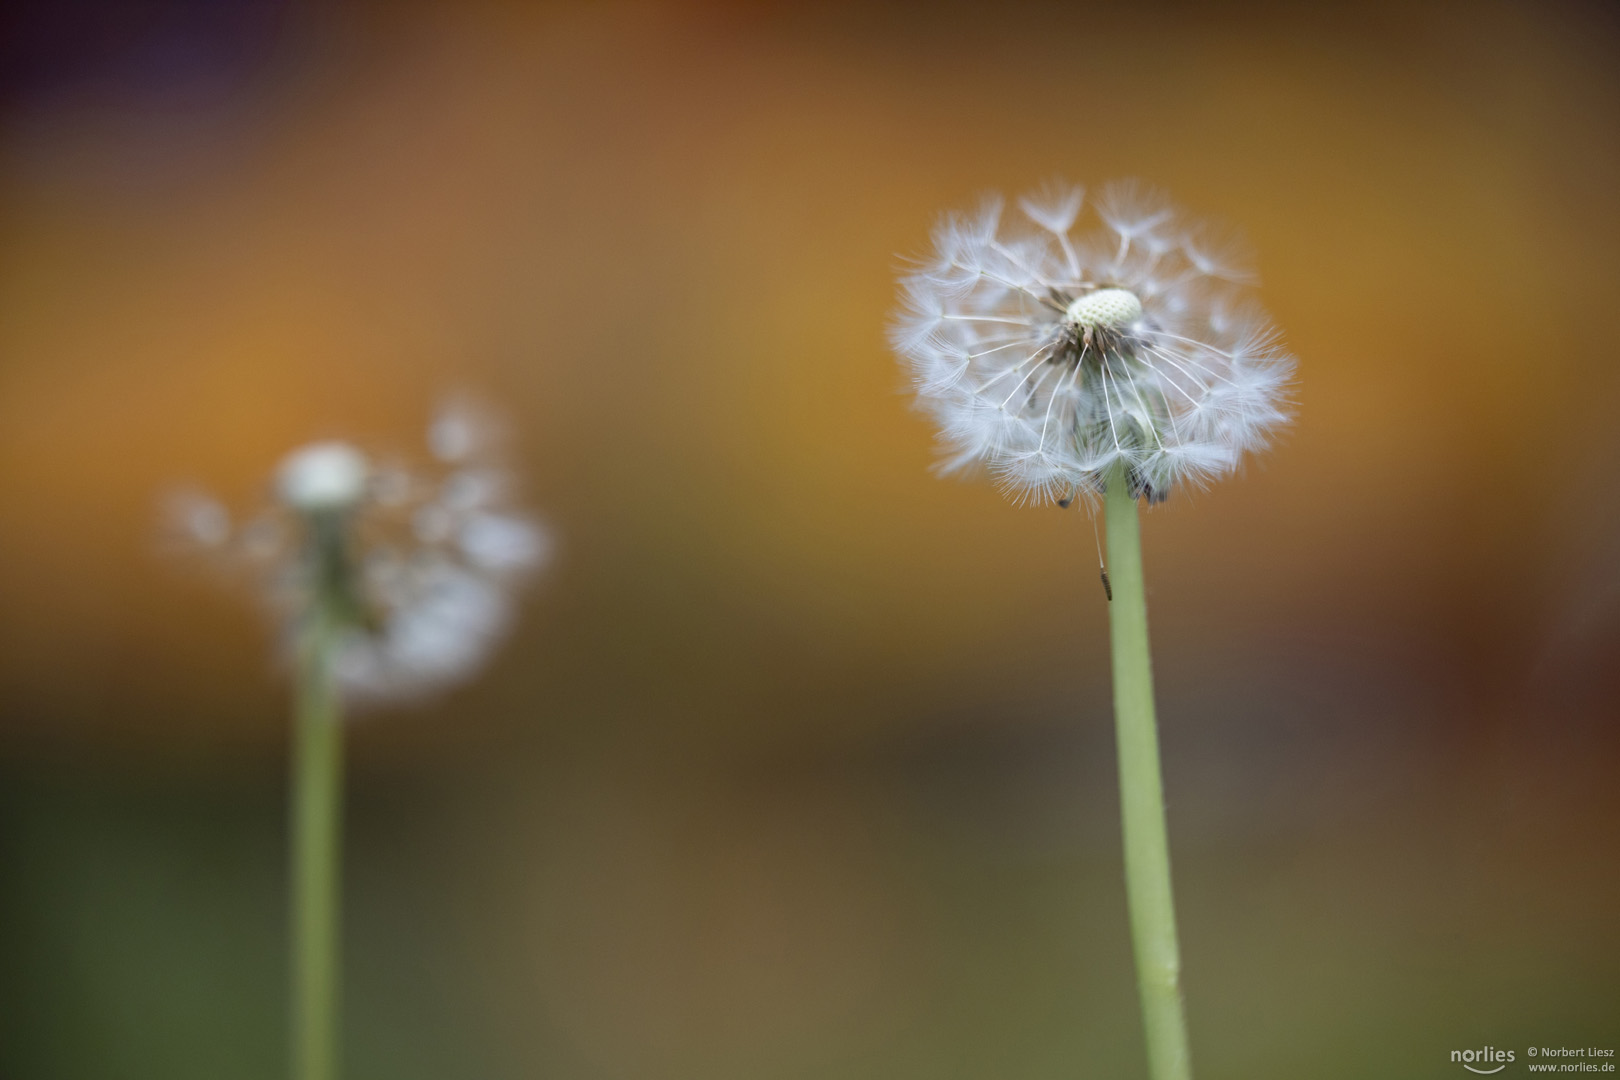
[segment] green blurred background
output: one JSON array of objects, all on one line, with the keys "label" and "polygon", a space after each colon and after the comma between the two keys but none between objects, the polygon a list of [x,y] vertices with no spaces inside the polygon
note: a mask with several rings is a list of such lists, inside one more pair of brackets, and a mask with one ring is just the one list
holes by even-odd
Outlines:
[{"label": "green blurred background", "polygon": [[883,341],[899,256],[922,250],[935,215],[990,191],[1136,175],[1243,229],[1259,253],[1265,299],[1302,361],[1297,425],[1242,477],[1152,510],[1144,527],[1194,1057],[1204,1078],[1460,1077],[1453,1049],[1558,1045],[1620,1045],[1620,357],[1615,335],[1620,274],[1620,23],[1602,8],[1553,4],[1007,7],[193,3],[11,5],[0,27],[0,1074],[8,1078],[271,1078],[283,1071],[285,691],[252,608],[157,551],[156,498],[188,480],[250,505],[283,450],[320,435],[408,448],[444,391],[482,390],[511,416],[528,496],[561,534],[560,554],[485,679],[434,704],[357,721],[351,740],[346,1048],[352,1076],[681,1080],[1130,1077],[1144,1070],[1125,922],[1102,602],[1084,515],[1010,507],[989,485],[931,478],[932,437]]}]

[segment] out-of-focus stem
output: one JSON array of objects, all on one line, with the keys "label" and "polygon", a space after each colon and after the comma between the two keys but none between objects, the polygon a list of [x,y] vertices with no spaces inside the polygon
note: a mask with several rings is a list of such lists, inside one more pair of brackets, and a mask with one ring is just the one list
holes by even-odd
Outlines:
[{"label": "out-of-focus stem", "polygon": [[343,751],[341,704],[332,666],[341,621],[328,598],[321,595],[311,607],[299,646],[291,789],[291,1080],[337,1080],[338,1049]]}]

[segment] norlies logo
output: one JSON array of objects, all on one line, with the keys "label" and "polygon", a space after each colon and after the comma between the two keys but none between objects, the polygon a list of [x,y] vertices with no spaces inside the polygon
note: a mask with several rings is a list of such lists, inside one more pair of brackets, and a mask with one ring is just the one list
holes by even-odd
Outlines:
[{"label": "norlies logo", "polygon": [[1488,1075],[1500,1072],[1511,1062],[1515,1060],[1514,1052],[1510,1050],[1500,1050],[1488,1046],[1478,1049],[1456,1050],[1450,1051],[1450,1060],[1477,1074]]}]

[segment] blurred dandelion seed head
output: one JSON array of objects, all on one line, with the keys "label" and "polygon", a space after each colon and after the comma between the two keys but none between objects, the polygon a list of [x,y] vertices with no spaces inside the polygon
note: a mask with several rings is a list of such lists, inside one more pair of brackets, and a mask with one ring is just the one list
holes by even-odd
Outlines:
[{"label": "blurred dandelion seed head", "polygon": [[[334,588],[342,592],[344,621],[334,665],[341,688],[352,703],[391,703],[421,698],[467,679],[477,672],[512,623],[519,586],[550,559],[553,541],[547,528],[515,505],[512,476],[499,455],[499,427],[491,413],[466,400],[453,400],[438,411],[427,432],[431,465],[368,456],[346,442],[317,442],[291,452],[275,471],[273,502],[238,522],[215,497],[195,490],[171,494],[166,509],[168,532],[178,545],[238,582],[250,584],[289,641],[316,604],[331,603]],[[323,538],[335,526],[341,551],[336,561],[325,551]],[[331,582],[334,565],[344,580]]]},{"label": "blurred dandelion seed head", "polygon": [[1202,485],[1237,468],[1245,452],[1259,450],[1288,417],[1286,395],[1295,361],[1282,350],[1268,318],[1245,294],[1250,278],[1238,243],[1208,225],[1187,222],[1161,194],[1132,183],[1111,184],[1095,204],[1096,224],[1076,233],[1085,200],[1082,188],[1058,185],[1019,200],[1020,217],[1005,221],[1001,201],[991,199],[972,215],[948,215],[933,232],[934,252],[901,280],[902,306],[891,326],[891,343],[910,368],[920,403],[937,421],[947,453],[940,467],[949,472],[983,463],[1016,500],[1042,502],[1098,493],[1110,468],[1125,466],[1133,494],[1159,502],[1178,484]]}]

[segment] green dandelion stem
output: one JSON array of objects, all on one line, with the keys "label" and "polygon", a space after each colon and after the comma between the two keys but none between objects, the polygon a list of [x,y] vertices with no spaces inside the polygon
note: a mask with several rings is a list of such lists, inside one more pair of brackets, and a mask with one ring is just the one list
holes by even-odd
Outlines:
[{"label": "green dandelion stem", "polygon": [[315,603],[300,640],[291,794],[292,936],[291,1017],[291,1075],[294,1080],[334,1080],[338,1076],[339,936],[343,747],[341,710],[333,668],[333,655],[341,620],[328,602]]},{"label": "green dandelion stem", "polygon": [[1137,505],[1124,468],[1116,466],[1107,476],[1106,529],[1112,597],[1109,607],[1127,894],[1150,1071],[1153,1080],[1189,1080],[1191,1073],[1187,1034],[1180,983],[1180,969],[1155,714]]}]

